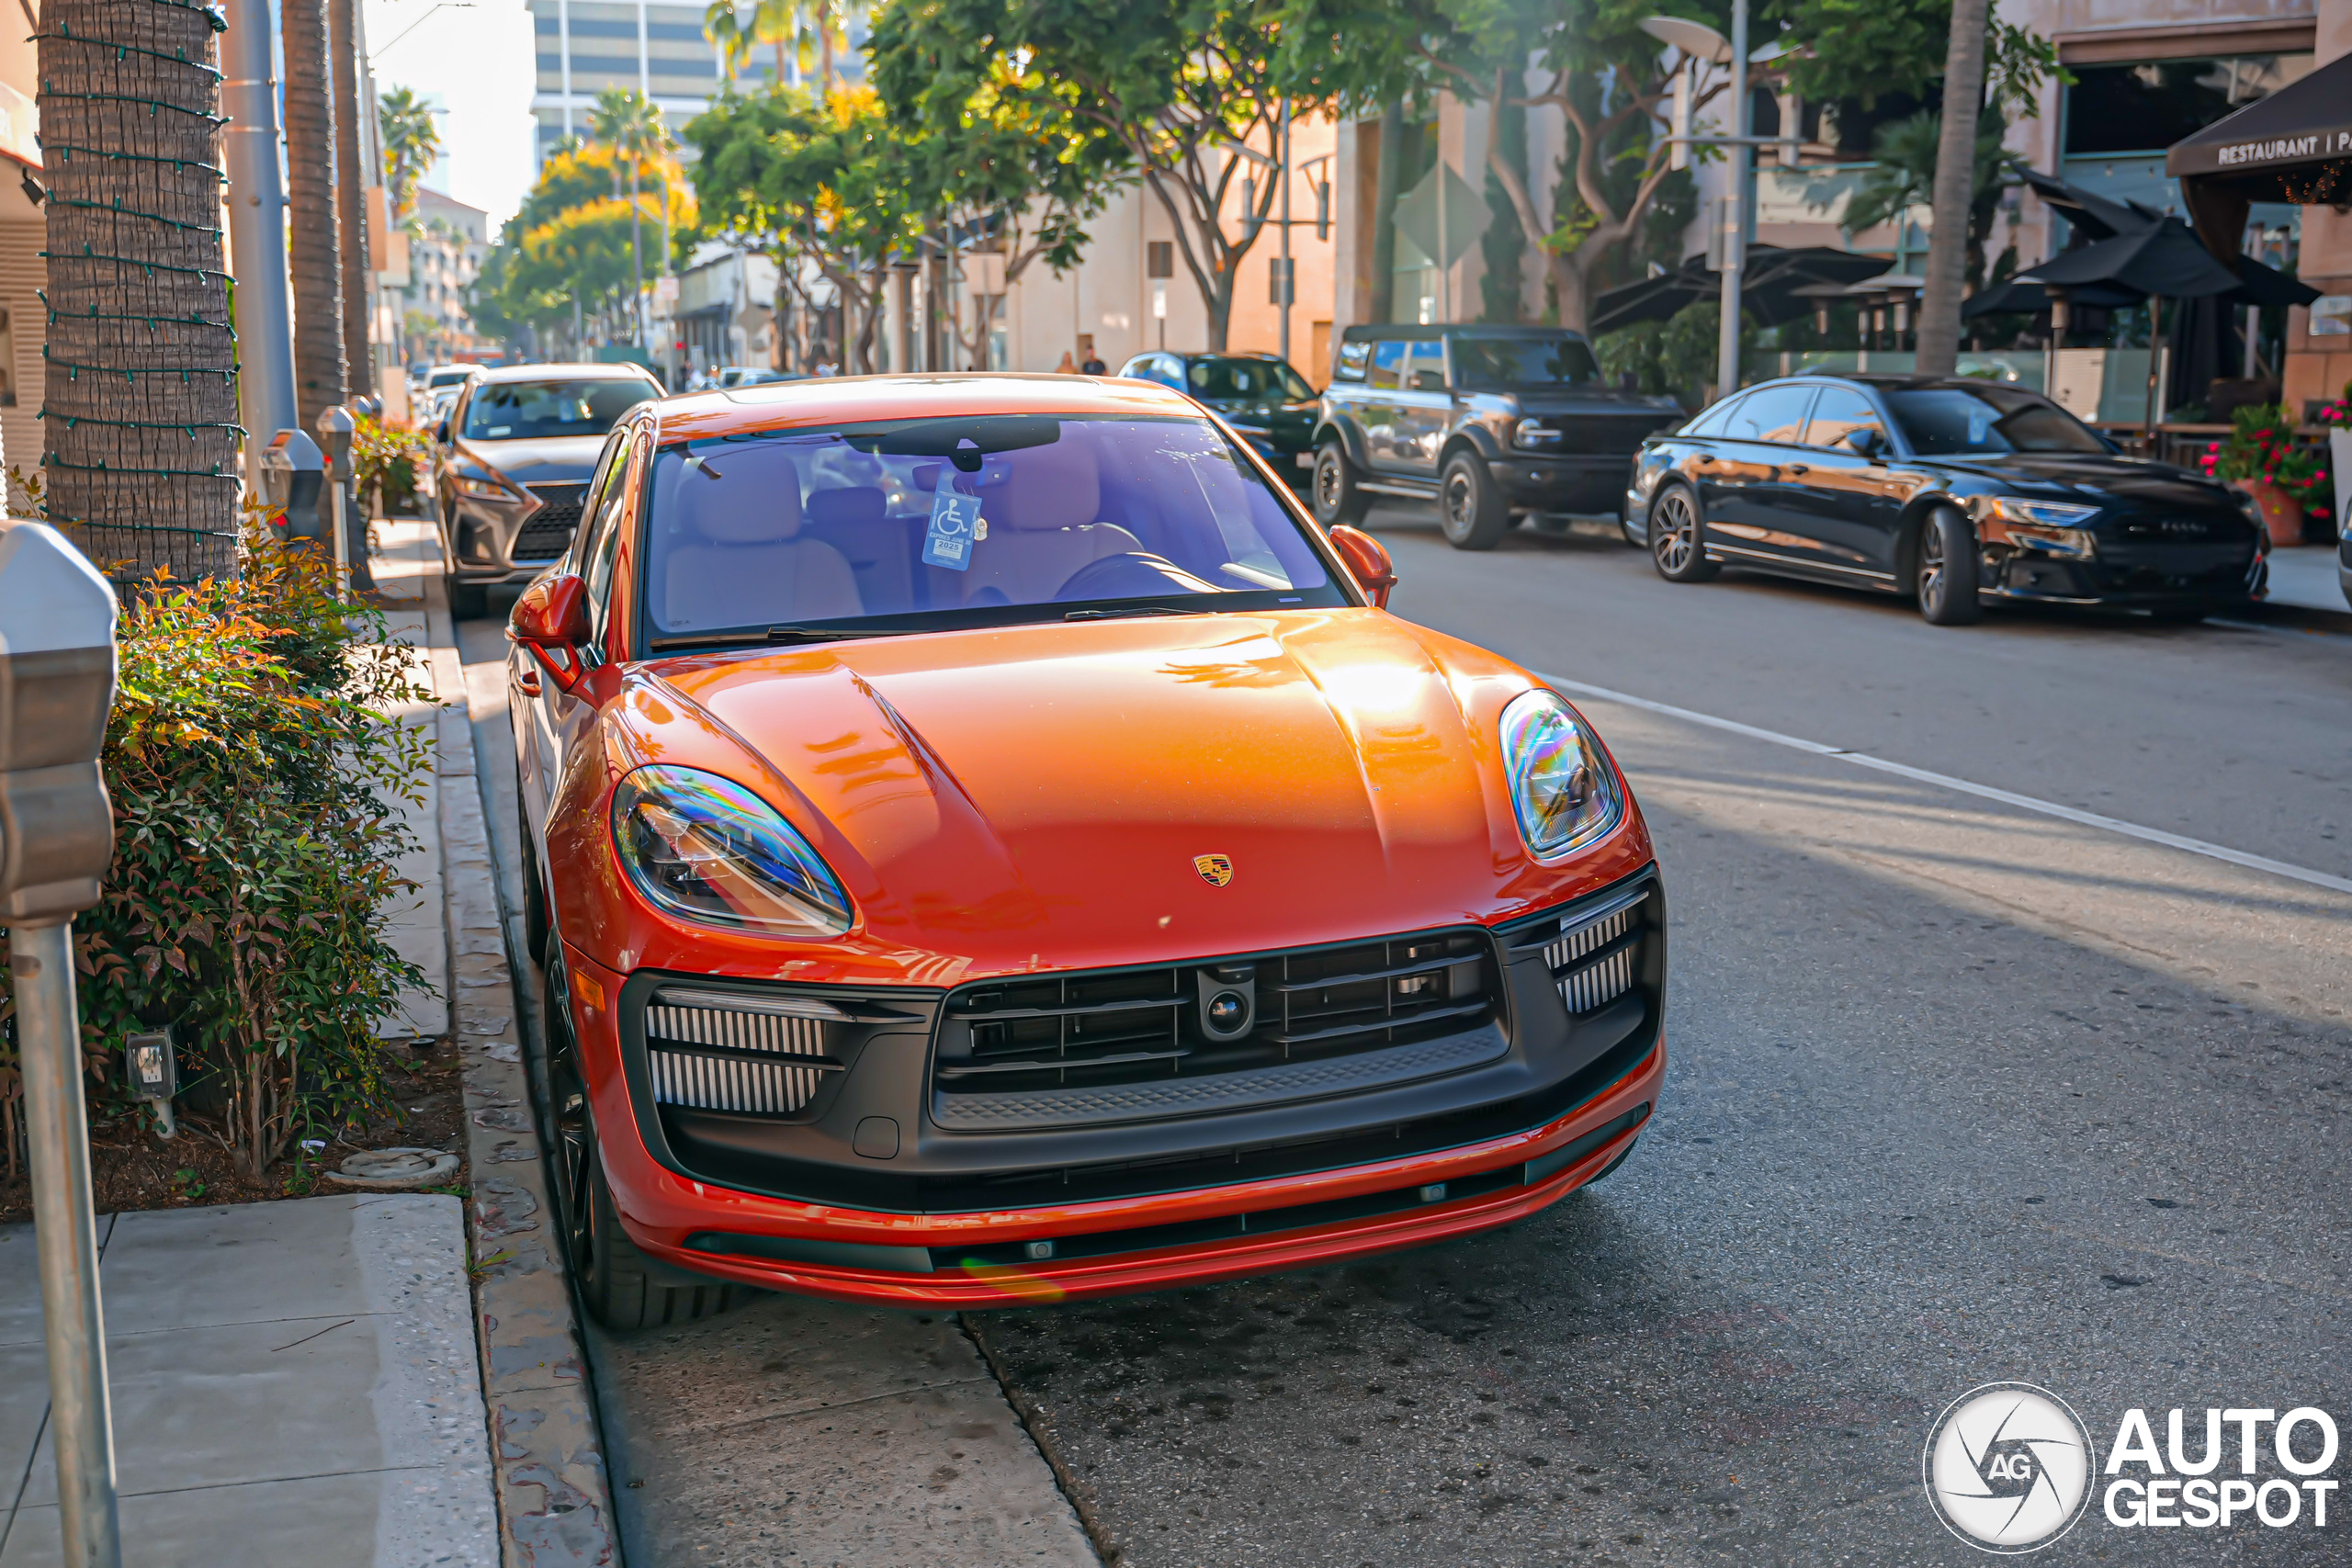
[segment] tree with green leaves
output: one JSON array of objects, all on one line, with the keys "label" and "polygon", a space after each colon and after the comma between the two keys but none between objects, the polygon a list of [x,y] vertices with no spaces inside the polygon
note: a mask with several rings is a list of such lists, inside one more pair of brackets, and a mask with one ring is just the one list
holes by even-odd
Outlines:
[{"label": "tree with green leaves", "polygon": [[[1904,213],[1931,201],[1941,137],[1941,117],[1933,108],[1880,126],[1874,140],[1874,164],[1864,174],[1842,220],[1852,232],[1901,220]],[[2018,182],[2026,162],[2003,144],[2007,126],[1997,107],[1986,109],[1977,127],[1972,192],[1965,230],[1964,278],[1969,290],[1981,287],[1986,278],[1986,250],[2004,189]]]},{"label": "tree with green leaves", "polygon": [[[1137,177],[1170,218],[1177,254],[1204,304],[1210,348],[1223,349],[1240,264],[1261,235],[1280,195],[1270,157],[1287,113],[1325,110],[1356,96],[1350,54],[1339,49],[1336,26],[1308,38],[1293,29],[1286,0],[902,0],[881,13],[869,45],[873,78],[901,126],[951,123],[995,78],[1032,77],[1092,135],[1112,144],[1088,176],[1105,186]],[[1393,13],[1366,0],[1349,0],[1345,26],[1389,29]],[[1322,8],[1337,14],[1340,0],[1322,0]]]},{"label": "tree with green leaves", "polygon": [[440,155],[440,140],[433,111],[408,87],[396,87],[379,96],[379,127],[385,177],[393,208],[394,222],[403,221],[413,213],[416,185]]},{"label": "tree with green leaves", "polygon": [[516,336],[526,327],[543,334],[571,337],[575,310],[611,337],[625,330],[632,316],[635,243],[649,219],[677,233],[694,231],[699,218],[683,171],[670,152],[648,153],[640,160],[656,190],[616,196],[623,171],[622,155],[609,146],[572,143],[549,153],[540,175],[487,257],[472,291],[471,308],[478,325],[504,336]]},{"label": "tree with green leaves", "polygon": [[[675,146],[660,110],[640,89],[606,88],[600,93],[590,112],[590,135],[594,142],[611,149],[628,170],[628,210],[631,227],[629,253],[632,271],[632,319],[640,344],[645,334],[642,311],[643,276],[639,197],[643,168],[648,159],[663,156]],[[667,200],[665,181],[663,257],[670,248],[666,219]]]}]

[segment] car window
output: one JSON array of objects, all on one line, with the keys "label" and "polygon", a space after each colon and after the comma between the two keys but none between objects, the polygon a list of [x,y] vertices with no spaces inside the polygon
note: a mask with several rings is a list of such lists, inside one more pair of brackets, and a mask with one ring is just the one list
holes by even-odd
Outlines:
[{"label": "car window", "polygon": [[1726,434],[1734,438],[1792,445],[1801,443],[1808,408],[1816,389],[1809,384],[1765,387],[1748,394],[1727,421]]},{"label": "car window", "polygon": [[2056,404],[2037,394],[1987,384],[1978,387],[1932,387],[1891,390],[1887,397],[1894,419],[1916,453],[1922,456],[2023,452],[2106,453],[2109,450],[2095,433]]},{"label": "car window", "polygon": [[571,570],[585,578],[589,560],[593,559],[603,522],[602,503],[619,453],[625,449],[626,437],[617,433],[607,441],[587,487],[582,491],[582,525],[576,531],[570,553]]},{"label": "car window", "polygon": [[1404,384],[1412,389],[1423,391],[1444,391],[1447,386],[1445,371],[1444,344],[1439,341],[1424,341],[1411,345],[1411,354]]},{"label": "car window", "polygon": [[1343,342],[1337,364],[1332,372],[1333,380],[1360,381],[1364,379],[1373,344],[1368,341]]},{"label": "car window", "polygon": [[1726,434],[1734,411],[1743,400],[1737,396],[1719,401],[1703,411],[1680,431],[1679,434],[1694,436],[1718,436]]},{"label": "car window", "polygon": [[1871,429],[1884,434],[1883,424],[1878,413],[1866,396],[1850,387],[1830,386],[1822,388],[1807,424],[1804,444],[1815,447],[1833,447],[1844,445],[1847,437],[1855,430]]},{"label": "car window", "polygon": [[1598,378],[1598,367],[1589,346],[1578,339],[1564,335],[1556,337],[1489,336],[1466,333],[1453,336],[1455,384],[1464,389],[1494,389],[1589,384]]},{"label": "car window", "polygon": [[642,616],[656,651],[729,632],[754,641],[771,626],[877,626],[903,631],[1060,620],[1076,609],[1111,609],[1140,601],[1171,610],[1335,606],[1349,602],[1327,572],[1306,528],[1213,424],[1199,416],[1108,418],[1006,415],[921,419],[698,440],[662,447],[653,462],[644,546]]},{"label": "car window", "polygon": [[1400,385],[1402,373],[1405,367],[1409,345],[1404,342],[1389,341],[1377,344],[1372,355],[1368,377],[1369,384],[1375,389],[1396,389]]},{"label": "car window", "polygon": [[607,604],[618,549],[626,532],[631,497],[641,493],[641,474],[650,442],[650,434],[639,433],[626,460],[616,460],[601,501],[596,519],[597,536],[587,563],[587,593],[594,606],[593,617],[596,637],[601,639],[607,619]]},{"label": "car window", "polygon": [[1295,400],[1312,398],[1313,390],[1297,373],[1281,361],[1251,357],[1203,356],[1191,361],[1187,368],[1188,391],[1202,399]]},{"label": "car window", "polygon": [[461,434],[470,440],[501,440],[604,434],[629,410],[657,395],[651,384],[630,378],[493,383],[475,386],[467,402]]}]

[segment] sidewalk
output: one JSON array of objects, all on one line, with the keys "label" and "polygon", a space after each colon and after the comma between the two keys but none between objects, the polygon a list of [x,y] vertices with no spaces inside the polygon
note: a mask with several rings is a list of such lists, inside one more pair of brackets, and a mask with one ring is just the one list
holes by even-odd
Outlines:
[{"label": "sidewalk", "polygon": [[[125,1562],[139,1568],[492,1568],[500,1561],[482,1403],[468,1303],[461,1203],[447,1195],[373,1194],[102,1216],[99,1235]],[[46,1434],[49,1392],[32,1228],[0,1227],[0,1568],[50,1568],[59,1561],[54,1468]]]},{"label": "sidewalk", "polygon": [[2335,546],[2301,546],[2275,548],[2269,558],[2268,604],[2324,613],[2352,620],[2352,604],[2348,604],[2337,576],[2337,551]]}]

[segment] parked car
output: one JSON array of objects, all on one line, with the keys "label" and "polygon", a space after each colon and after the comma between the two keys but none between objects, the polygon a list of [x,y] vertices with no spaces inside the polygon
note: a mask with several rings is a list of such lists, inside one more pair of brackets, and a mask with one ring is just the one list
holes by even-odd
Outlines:
[{"label": "parked car", "polygon": [[726,367],[713,373],[715,384],[722,389],[802,378],[796,374],[760,367]]},{"label": "parked car", "polygon": [[1091,378],[867,377],[673,398],[628,413],[604,446],[585,528],[559,566],[526,590],[509,621],[529,946],[545,959],[560,1229],[591,1311],[615,1325],[678,1321],[718,1304],[728,1281],[893,1305],[985,1306],[1148,1290],[1385,1251],[1504,1224],[1542,1209],[1623,1159],[1661,1092],[1666,914],[1650,839],[1621,773],[1572,706],[1509,660],[1383,613],[1394,570],[1368,535],[1318,528],[1198,407],[1170,392]]},{"label": "parked car", "polygon": [[439,440],[440,428],[453,412],[463,389],[462,384],[452,384],[433,389],[426,396],[430,399],[425,412],[424,427]]},{"label": "parked car", "polygon": [[1802,377],[1770,381],[1720,400],[1679,430],[1646,443],[1626,499],[1627,535],[1671,581],[1704,581],[1726,565],[1915,596],[1926,619],[1941,626],[1973,622],[1988,602],[2122,606],[2184,622],[2244,605],[2266,585],[2267,536],[2245,497],[2181,468],[2120,455],[2113,445],[2052,400],[2030,390],[1979,379],[1850,375]]},{"label": "parked car", "polygon": [[1151,380],[1184,392],[1224,419],[1284,476],[1310,471],[1318,406],[1317,391],[1296,369],[1276,355],[1262,353],[1184,353],[1157,351],[1134,356],[1120,368],[1119,376]]},{"label": "parked car", "polygon": [[566,551],[582,514],[581,499],[612,425],[627,411],[662,393],[658,382],[636,365],[551,364],[520,366],[478,372],[466,381],[451,412],[435,426],[435,481],[447,589],[452,615],[461,619],[485,614],[487,591],[493,584],[527,582]]},{"label": "parked car", "polygon": [[1457,549],[1494,548],[1518,516],[1532,513],[1616,513],[1641,440],[1659,428],[1681,423],[1681,410],[1670,400],[1605,388],[1587,342],[1577,333],[1543,327],[1369,325],[1346,328],[1315,432],[1313,497],[1316,514],[1325,524],[1359,522],[1378,494],[1437,500],[1444,536]]}]

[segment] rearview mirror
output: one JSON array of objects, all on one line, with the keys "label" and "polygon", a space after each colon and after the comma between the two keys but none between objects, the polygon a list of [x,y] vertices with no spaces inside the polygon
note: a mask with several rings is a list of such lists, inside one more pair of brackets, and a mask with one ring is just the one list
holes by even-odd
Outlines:
[{"label": "rearview mirror", "polygon": [[1398,577],[1385,547],[1372,536],[1342,524],[1330,527],[1327,536],[1351,573],[1371,599],[1374,606],[1385,610]]},{"label": "rearview mirror", "polygon": [[576,574],[565,573],[539,580],[525,592],[511,613],[506,634],[512,641],[528,648],[561,689],[570,690],[585,670],[579,650],[588,640],[591,630],[584,581]]},{"label": "rearview mirror", "polygon": [[1875,427],[1865,425],[1848,431],[1841,438],[1844,444],[1866,457],[1874,457],[1886,449],[1886,442],[1883,433]]}]

